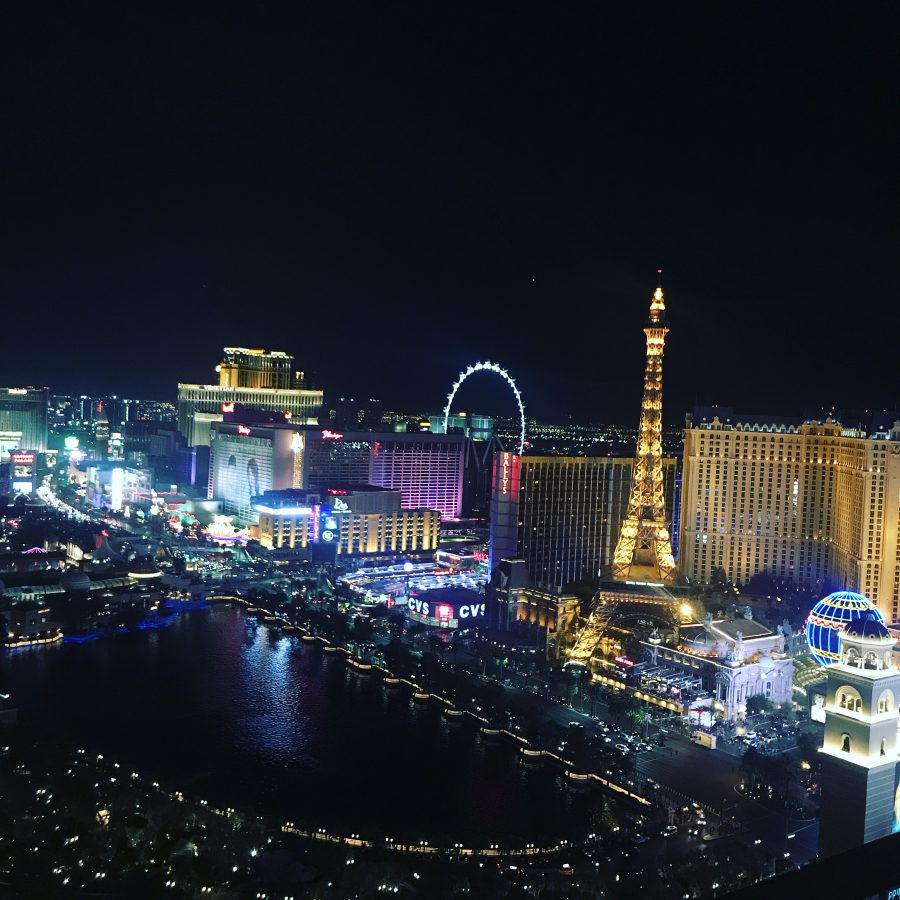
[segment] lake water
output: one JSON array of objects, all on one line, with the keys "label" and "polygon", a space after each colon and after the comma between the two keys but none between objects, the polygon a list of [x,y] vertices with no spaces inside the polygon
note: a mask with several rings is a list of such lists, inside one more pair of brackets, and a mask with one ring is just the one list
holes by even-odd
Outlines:
[{"label": "lake water", "polygon": [[105,754],[131,768],[214,804],[281,816],[296,823],[348,833],[471,846],[577,836],[591,830],[602,810],[602,796],[589,790],[569,789],[550,768],[522,766],[513,747],[481,739],[472,726],[447,724],[435,706],[412,704],[407,691],[385,688],[378,679],[355,675],[340,661],[293,637],[280,637],[233,608],[219,606],[182,611],[167,627],[135,630],[91,641],[0,653],[0,689],[13,694],[22,724],[46,739],[73,743]]}]

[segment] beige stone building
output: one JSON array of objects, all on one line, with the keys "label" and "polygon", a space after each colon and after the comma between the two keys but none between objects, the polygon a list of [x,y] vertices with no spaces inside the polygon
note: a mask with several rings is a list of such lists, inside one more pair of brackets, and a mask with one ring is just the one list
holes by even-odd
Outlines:
[{"label": "beige stone building", "polygon": [[732,581],[744,583],[759,572],[815,588],[831,583],[866,595],[876,603],[888,621],[900,621],[900,422],[882,423],[867,433],[844,427],[828,418],[821,422],[741,416],[726,407],[698,412],[685,431],[679,560],[681,571],[693,580],[708,581],[714,569],[721,568]]}]

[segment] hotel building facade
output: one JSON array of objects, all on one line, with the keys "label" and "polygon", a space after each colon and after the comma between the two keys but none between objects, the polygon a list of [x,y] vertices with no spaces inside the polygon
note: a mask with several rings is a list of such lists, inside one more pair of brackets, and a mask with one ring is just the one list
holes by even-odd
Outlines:
[{"label": "hotel building facade", "polygon": [[736,415],[730,408],[698,409],[685,431],[680,538],[680,569],[694,581],[709,582],[714,569],[721,568],[732,582],[745,583],[755,574],[763,572],[815,590],[834,585],[869,596],[889,621],[900,620],[900,422],[877,422],[866,435],[826,418],[821,422]]},{"label": "hotel building facade", "polygon": [[311,489],[335,482],[366,484],[399,492],[401,509],[433,509],[449,520],[459,518],[462,504],[465,439],[464,435],[386,434],[368,432],[338,433],[330,430],[282,424],[248,424],[224,422],[211,422],[209,498],[222,501],[225,514],[233,516],[240,525],[256,524],[258,518],[252,499],[270,490]]},{"label": "hotel building facade", "polygon": [[211,423],[223,420],[224,413],[234,411],[236,406],[248,409],[283,413],[294,425],[314,425],[324,401],[323,391],[305,389],[303,372],[293,372],[293,357],[283,352],[240,348],[224,348],[222,361],[216,367],[219,383],[215,385],[179,383],[177,397],[177,426],[189,446],[209,446]]},{"label": "hotel building facade", "polygon": [[441,517],[439,511],[424,509],[402,509],[400,493],[371,486],[337,484],[315,492],[293,490],[268,492],[255,499],[254,506],[259,515],[259,540],[263,546],[273,549],[305,550],[311,543],[331,544],[337,556],[388,558],[400,553],[410,556],[435,553],[438,545]]},{"label": "hotel building facade", "polygon": [[[557,589],[585,578],[597,578],[603,568],[610,565],[628,505],[634,461],[630,458],[594,457],[526,456],[503,452],[495,454],[491,517],[491,569],[503,559],[523,559],[533,585],[547,589]],[[667,456],[662,462],[668,526],[671,534],[678,501],[678,460]]]},{"label": "hotel building facade", "polygon": [[0,388],[0,455],[5,455],[14,450],[37,452],[47,451],[49,393],[47,388],[27,387],[18,388]]}]

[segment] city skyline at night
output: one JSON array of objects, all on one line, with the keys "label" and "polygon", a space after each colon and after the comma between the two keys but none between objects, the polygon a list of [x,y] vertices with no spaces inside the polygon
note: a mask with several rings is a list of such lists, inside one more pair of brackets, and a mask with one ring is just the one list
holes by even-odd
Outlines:
[{"label": "city skyline at night", "polygon": [[11,7],[4,20],[0,372],[0,897],[342,900],[687,900],[792,897],[900,898],[900,373],[896,343],[896,9],[887,5],[645,7],[377,3],[154,7],[102,4]]}]

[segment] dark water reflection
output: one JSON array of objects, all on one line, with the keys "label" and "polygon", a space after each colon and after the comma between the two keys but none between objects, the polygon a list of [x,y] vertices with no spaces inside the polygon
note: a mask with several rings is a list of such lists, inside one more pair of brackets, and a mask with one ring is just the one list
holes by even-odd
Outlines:
[{"label": "dark water reflection", "polygon": [[19,651],[0,656],[0,688],[12,692],[19,705],[19,720],[48,740],[74,741],[210,802],[274,814],[316,827],[445,843],[483,844],[579,835],[590,829],[603,803],[599,794],[562,787],[554,771],[521,765],[510,746],[481,741],[467,725],[448,725],[434,707],[413,705],[406,693],[384,688],[378,680],[352,674],[344,665],[294,638],[279,638],[233,609],[219,607],[186,612],[167,628],[130,632],[87,643]]}]

